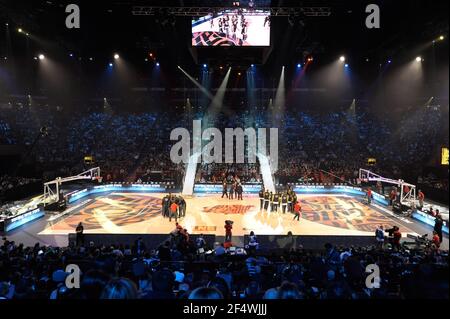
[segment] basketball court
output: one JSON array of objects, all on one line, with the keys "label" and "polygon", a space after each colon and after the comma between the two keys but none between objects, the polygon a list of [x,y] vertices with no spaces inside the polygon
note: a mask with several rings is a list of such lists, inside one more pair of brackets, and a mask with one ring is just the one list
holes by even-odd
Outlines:
[{"label": "basketball court", "polygon": [[[293,235],[331,235],[335,236],[364,235],[372,236],[377,226],[382,225],[388,227],[399,224],[403,234],[415,234],[411,228],[384,208],[374,204],[369,207],[358,198],[345,195],[298,195],[302,205],[302,213],[300,221],[294,221],[292,213],[272,212],[260,211],[259,197],[252,195],[246,195],[243,200],[232,200],[216,195],[207,194],[185,198],[187,203],[187,212],[185,217],[179,220],[180,224],[193,234],[208,234],[220,236],[224,235],[224,220],[234,220],[233,235],[238,236],[246,235],[251,231],[261,235],[284,235],[291,231]],[[162,193],[144,193],[112,192],[103,195],[81,200],[68,207],[66,211],[60,214],[49,218],[45,227],[38,235],[65,235],[73,232],[79,222],[83,222],[85,233],[116,234],[169,234],[174,228],[175,220],[170,221],[161,215],[161,198],[166,195]]]}]

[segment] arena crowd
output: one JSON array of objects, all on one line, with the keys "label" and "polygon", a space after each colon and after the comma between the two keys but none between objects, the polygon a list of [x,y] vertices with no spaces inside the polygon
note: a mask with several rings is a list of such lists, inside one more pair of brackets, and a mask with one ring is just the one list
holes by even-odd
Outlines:
[{"label": "arena crowd", "polygon": [[[169,139],[171,130],[176,127],[192,128],[192,119],[201,119],[205,114],[197,113],[188,115],[176,112],[130,113],[87,111],[69,115],[48,106],[3,105],[0,115],[1,142],[5,145],[26,145],[31,151],[31,156],[37,163],[35,171],[36,177],[48,180],[58,176],[66,176],[79,173],[89,166],[84,162],[84,156],[93,156],[94,165],[101,167],[104,181],[143,182],[155,180],[155,173],[161,179],[180,180],[184,173],[184,166],[173,164],[169,157],[170,149],[174,142]],[[392,178],[402,178],[412,183],[423,181],[438,189],[448,190],[448,180],[423,170],[424,166],[436,159],[439,152],[434,145],[448,145],[448,132],[441,109],[422,108],[398,123],[391,123],[389,119],[362,111],[356,112],[347,111],[316,114],[288,112],[281,118],[279,152],[279,168],[275,175],[279,184],[308,181],[317,183],[338,182],[356,182],[359,167],[367,167],[367,158],[374,158],[378,161],[371,169],[382,175]],[[200,182],[220,182],[225,175],[238,175],[243,182],[257,182],[261,180],[258,163],[233,165],[201,165],[196,180]],[[222,129],[228,127],[273,127],[273,119],[265,113],[245,113],[237,115],[219,114],[214,122],[207,124]]]},{"label": "arena crowd", "polygon": [[[134,245],[97,245],[92,242],[85,245],[70,245],[64,248],[39,246],[26,247],[4,239],[0,251],[0,299],[235,299],[257,300],[262,299],[304,299],[311,300],[330,299],[351,300],[420,298],[449,299],[448,273],[448,251],[440,251],[432,247],[420,250],[401,248],[394,249],[388,245],[384,247],[336,247],[327,243],[323,250],[305,250],[300,246],[278,251],[239,250],[233,255],[217,242],[212,251],[198,237],[194,242],[191,238],[186,242],[167,241],[159,247],[150,249],[138,237]],[[68,289],[64,283],[68,275],[65,271],[67,264],[77,264],[81,270],[81,280],[80,289]],[[379,288],[366,286],[366,266],[377,264],[381,270]]]}]

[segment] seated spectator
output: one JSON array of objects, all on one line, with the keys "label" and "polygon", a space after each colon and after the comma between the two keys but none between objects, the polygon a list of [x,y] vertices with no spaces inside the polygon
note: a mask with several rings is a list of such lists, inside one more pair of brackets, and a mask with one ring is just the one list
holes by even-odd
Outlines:
[{"label": "seated spectator", "polygon": [[94,300],[99,299],[105,286],[107,285],[110,280],[110,276],[102,271],[98,270],[92,270],[87,271],[83,278],[80,286],[80,290],[82,298],[90,300]]},{"label": "seated spectator", "polygon": [[199,300],[218,299],[223,299],[223,296],[219,290],[215,288],[205,287],[200,287],[191,292],[188,298],[188,299],[193,300]]},{"label": "seated spectator", "polygon": [[115,279],[111,281],[106,285],[101,294],[100,299],[138,299],[138,291],[135,283],[130,280],[126,278],[118,278],[120,279]]},{"label": "seated spectator", "polygon": [[284,282],[278,289],[278,299],[303,299],[296,285],[288,282]]},{"label": "seated spectator", "polygon": [[175,277],[173,273],[167,270],[162,270],[154,273],[152,277],[152,290],[143,296],[144,299],[174,299],[173,289],[175,281]]}]

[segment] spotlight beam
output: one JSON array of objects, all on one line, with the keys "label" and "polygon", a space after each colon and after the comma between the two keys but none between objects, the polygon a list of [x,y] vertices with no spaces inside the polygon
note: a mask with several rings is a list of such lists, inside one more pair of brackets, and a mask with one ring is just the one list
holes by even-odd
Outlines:
[{"label": "spotlight beam", "polygon": [[184,70],[179,66],[178,65],[178,69],[201,90],[201,92],[205,94],[210,100],[213,100],[214,98],[214,96],[204,87],[197,81]]},{"label": "spotlight beam", "polygon": [[434,97],[432,97],[425,103],[425,107],[428,107],[426,108],[430,107],[431,103],[434,99]]},{"label": "spotlight beam", "polygon": [[227,72],[220,86],[217,91],[207,112],[207,122],[210,120],[215,120],[216,116],[219,112],[222,107],[225,94],[231,72],[231,67],[230,67]]},{"label": "spotlight beam", "polygon": [[[284,111],[285,103],[286,99],[285,94],[285,70],[284,66],[283,66],[279,81],[278,87],[276,93],[274,104],[275,107],[273,111],[275,113],[272,115],[276,115],[277,113],[281,113],[281,115]],[[272,118],[276,118],[275,116]]]}]

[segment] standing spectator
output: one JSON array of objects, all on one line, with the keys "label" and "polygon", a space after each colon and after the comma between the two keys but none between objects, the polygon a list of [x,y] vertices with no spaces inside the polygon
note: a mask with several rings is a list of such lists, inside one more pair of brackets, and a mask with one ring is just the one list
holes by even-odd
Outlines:
[{"label": "standing spectator", "polygon": [[158,258],[162,261],[171,261],[172,257],[171,256],[170,242],[168,241],[165,242],[165,243],[158,248]]},{"label": "standing spectator", "polygon": [[197,250],[200,250],[205,248],[206,244],[206,242],[204,238],[203,239],[203,234],[200,234],[199,237],[196,238],[196,242],[195,240]]},{"label": "standing spectator", "polygon": [[441,215],[439,211],[440,210],[436,210],[436,216],[435,221],[434,230],[437,234],[439,236],[440,242],[441,244],[442,242],[442,234],[443,220]]},{"label": "standing spectator", "polygon": [[371,205],[372,199],[372,191],[370,187],[369,187],[367,191],[367,197],[368,205]]},{"label": "standing spectator", "polygon": [[239,183],[236,188],[238,196],[237,199],[239,200],[243,200],[243,188],[242,184]]},{"label": "standing spectator", "polygon": [[251,254],[255,253],[258,248],[259,244],[257,240],[257,238],[254,232],[252,231],[251,230],[249,238],[249,242],[248,247],[250,255]]},{"label": "standing spectator", "polygon": [[395,249],[399,250],[401,246],[400,244],[402,236],[401,232],[400,231],[399,227],[395,226],[394,225],[393,241],[393,245]]},{"label": "standing spectator", "polygon": [[84,233],[84,228],[81,221],[77,226],[76,229],[76,243],[77,247],[84,246],[84,236],[83,231]]},{"label": "standing spectator", "polygon": [[178,208],[179,208],[178,204],[174,201],[170,204],[170,209],[169,222],[171,222],[172,218],[174,216],[176,223],[178,219]]},{"label": "standing spectator", "polygon": [[181,217],[185,217],[186,215],[187,205],[185,199],[181,196],[180,195],[179,200],[180,200],[179,207]]},{"label": "standing spectator", "polygon": [[339,252],[336,249],[332,244],[328,243],[325,245],[326,252],[325,261],[328,265],[334,269],[338,269],[337,268],[341,261]]},{"label": "standing spectator", "polygon": [[434,217],[436,216],[432,206],[430,206],[428,213],[430,215]]},{"label": "standing spectator", "polygon": [[385,234],[384,233],[384,228],[381,224],[376,230],[375,232],[375,236],[378,248],[382,249],[384,245]]},{"label": "standing spectator", "polygon": [[135,242],[133,247],[132,250],[134,254],[140,256],[145,253],[146,249],[145,243],[143,241],[142,237],[139,237]]},{"label": "standing spectator", "polygon": [[287,213],[286,212],[288,196],[286,193],[287,192],[283,192],[281,196],[281,205],[283,214]]},{"label": "standing spectator", "polygon": [[397,188],[395,187],[393,187],[391,191],[389,196],[390,200],[390,206],[394,206],[393,205],[397,200]]},{"label": "standing spectator", "polygon": [[223,188],[222,193],[222,197],[221,197],[222,199],[225,195],[226,198],[228,198],[227,187],[227,183],[226,179],[224,179],[222,185]]},{"label": "standing spectator", "polygon": [[232,231],[233,225],[232,227],[233,222],[229,221],[226,221],[225,224],[224,229],[225,227],[225,241],[226,243],[230,243],[232,239]]},{"label": "standing spectator", "polygon": [[236,185],[233,181],[230,185],[229,192],[228,191],[229,195],[229,199],[234,199],[235,189],[236,189]]},{"label": "standing spectator", "polygon": [[264,188],[263,186],[259,192],[260,207],[260,211],[264,210],[263,209],[264,203]]},{"label": "standing spectator", "polygon": [[384,195],[383,189],[383,185],[382,185],[381,181],[377,181],[377,185],[376,183],[378,193],[382,195]]},{"label": "standing spectator", "polygon": [[301,210],[301,206],[299,201],[296,201],[295,205],[294,206],[294,212],[295,216],[294,216],[293,220],[295,220],[299,221],[300,219]]},{"label": "standing spectator", "polygon": [[162,200],[162,214],[164,218],[169,217],[170,217],[170,213],[169,210],[171,194],[164,196]]},{"label": "standing spectator", "polygon": [[422,209],[424,205],[424,202],[425,196],[423,192],[421,191],[423,190],[419,190],[418,193],[419,209],[419,210],[423,210]]},{"label": "standing spectator", "polygon": [[432,240],[433,245],[435,246],[437,250],[439,249],[441,244],[441,240],[437,232],[435,231],[433,231],[433,235]]}]

